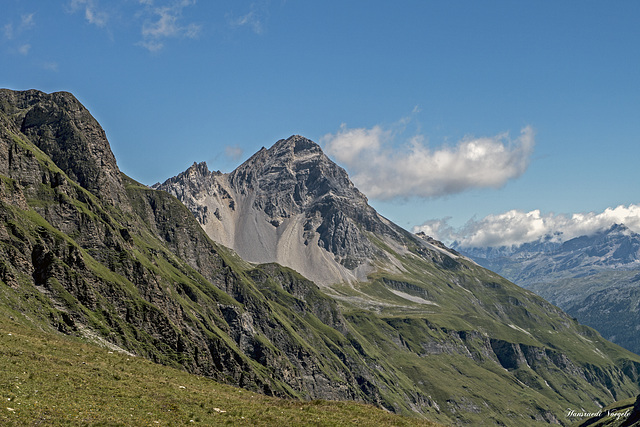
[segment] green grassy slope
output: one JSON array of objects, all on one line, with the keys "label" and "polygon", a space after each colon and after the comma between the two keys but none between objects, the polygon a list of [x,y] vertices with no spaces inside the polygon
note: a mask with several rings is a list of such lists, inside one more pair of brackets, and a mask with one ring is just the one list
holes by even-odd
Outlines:
[{"label": "green grassy slope", "polygon": [[[565,412],[567,406],[595,411],[620,398],[637,394],[639,361],[637,356],[605,340],[593,329],[580,325],[560,310],[531,292],[518,287],[495,274],[463,259],[450,260],[446,267],[425,261],[413,253],[396,254],[406,271],[392,275],[383,271],[372,277],[373,281],[351,288],[342,286],[334,289],[342,303],[346,317],[370,344],[394,363],[392,368],[401,371],[406,382],[417,385],[431,400],[423,407],[436,418],[445,421],[458,418],[463,411],[464,419],[479,423],[508,421],[519,425],[536,422],[550,422],[571,423]],[[493,418],[496,411],[502,415]]]},{"label": "green grassy slope", "polygon": [[160,365],[106,348],[88,344],[80,340],[35,330],[8,318],[0,308],[0,420],[3,426],[121,425],[140,426],[222,425],[249,426],[297,425],[356,426],[436,426],[428,421],[394,415],[374,407],[357,403],[316,400],[308,402],[273,398],[235,387],[219,384],[209,379]]},{"label": "green grassy slope", "polygon": [[637,332],[636,325],[640,324],[640,315],[637,309],[640,302],[640,271],[636,270],[624,271],[603,271],[581,277],[573,277],[539,283],[532,283],[528,288],[556,304],[569,314],[575,317],[582,323],[595,328],[606,338],[640,355],[640,337]]},{"label": "green grassy slope", "polygon": [[[271,395],[311,399],[318,397],[364,401],[387,407],[390,394],[404,402],[411,391],[394,386],[395,375],[380,374],[366,364],[360,347],[353,344],[348,325],[334,301],[321,293],[316,285],[279,266],[251,266],[209,240],[189,211],[173,197],[141,185],[118,172],[103,179],[112,183],[116,195],[87,190],[70,177],[74,170],[62,170],[39,148],[53,145],[61,131],[65,140],[84,141],[87,123],[76,123],[53,104],[53,115],[40,114],[37,119],[45,122],[44,130],[31,132],[34,142],[16,125],[27,112],[10,106],[2,112],[0,132],[0,171],[3,175],[0,199],[0,304],[9,314],[31,326],[105,342],[154,361]],[[93,161],[89,156],[82,165],[90,170]],[[62,121],[49,124],[49,117],[62,117]],[[396,409],[411,412],[408,402]],[[379,388],[386,383],[385,394]]]}]

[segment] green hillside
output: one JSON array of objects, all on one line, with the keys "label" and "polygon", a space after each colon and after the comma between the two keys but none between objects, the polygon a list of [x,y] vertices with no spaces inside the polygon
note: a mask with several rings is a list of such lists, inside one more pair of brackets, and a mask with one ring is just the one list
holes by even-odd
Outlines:
[{"label": "green hillside", "polygon": [[[293,270],[274,264],[252,265],[209,239],[190,211],[173,196],[140,184],[120,173],[103,130],[83,106],[69,93],[15,92],[0,89],[0,310],[3,328],[3,370],[7,407],[1,416],[58,419],[60,410],[93,424],[92,405],[102,405],[95,423],[119,423],[125,417],[152,423],[149,412],[170,424],[211,417],[227,417],[234,422],[258,414],[257,409],[243,412],[244,399],[271,403],[262,409],[264,423],[289,422],[276,416],[280,409],[289,418],[296,409],[309,424],[317,413],[336,411],[325,423],[341,425],[374,410],[353,404],[325,404],[317,399],[368,403],[388,411],[446,423],[524,425],[555,422],[567,425],[566,407],[598,408],[639,393],[640,357],[610,343],[542,299],[463,258],[423,246],[405,231],[401,250],[387,246],[384,236],[372,234],[369,239],[393,257],[394,272],[384,267],[369,275],[368,281],[322,289]],[[238,400],[218,400],[208,387],[238,396]],[[142,358],[184,371],[169,370],[143,362]],[[112,350],[94,350],[80,341],[100,344]],[[225,388],[201,377],[244,388]],[[190,404],[183,394],[200,389]],[[284,397],[298,402],[266,399],[263,395]],[[63,341],[52,332],[73,337]]]},{"label": "green hillside", "polygon": [[32,329],[9,319],[4,312],[0,312],[0,400],[0,424],[4,426],[120,425],[141,426],[219,425],[250,426],[292,425],[365,426],[436,426],[427,421],[395,415],[369,405],[346,402],[332,402],[321,400],[307,402],[274,398],[235,387],[220,384],[209,379],[157,364],[104,347],[88,344],[84,341]]}]

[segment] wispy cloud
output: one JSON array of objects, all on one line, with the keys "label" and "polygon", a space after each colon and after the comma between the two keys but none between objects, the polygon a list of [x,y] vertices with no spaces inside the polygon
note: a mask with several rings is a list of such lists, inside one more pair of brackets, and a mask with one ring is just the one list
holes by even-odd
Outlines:
[{"label": "wispy cloud", "polygon": [[499,214],[491,215],[479,220],[471,220],[459,229],[455,229],[448,225],[448,219],[431,220],[413,228],[414,232],[422,231],[435,238],[447,242],[457,241],[459,247],[486,247],[517,246],[543,238],[548,238],[552,241],[561,242],[584,235],[590,235],[608,228],[615,224],[624,224],[635,232],[640,232],[640,205],[631,204],[627,206],[621,205],[614,208],[608,208],[601,212],[576,213],[572,214],[556,214],[552,213],[542,214],[540,210],[535,210],[528,212],[513,210]]},{"label": "wispy cloud", "polygon": [[156,52],[162,50],[167,39],[174,38],[197,38],[201,31],[201,26],[194,23],[184,23],[183,10],[188,7],[196,4],[196,0],[141,0],[133,1],[129,0],[111,1],[107,3],[96,0],[70,0],[67,4],[67,11],[71,13],[83,13],[86,21],[100,28],[107,28],[112,31],[117,27],[125,28],[131,25],[140,25],[140,31],[141,39],[136,44],[143,47],[152,52]]},{"label": "wispy cloud", "polygon": [[268,8],[266,2],[253,2],[250,6],[250,11],[243,15],[237,16],[227,15],[228,23],[233,27],[247,27],[257,34],[263,34],[264,30],[264,22],[268,16]]},{"label": "wispy cloud", "polygon": [[[431,198],[453,194],[476,188],[500,188],[510,180],[517,178],[526,171],[534,146],[534,133],[531,127],[524,127],[516,139],[510,139],[508,132],[493,137],[469,138],[459,141],[455,146],[443,146],[433,150],[429,147],[424,136],[419,134],[412,137],[399,148],[395,143],[397,133],[377,125],[369,129],[363,128],[349,129],[344,123],[337,133],[325,135],[321,141],[327,153],[350,172],[352,179],[358,188],[370,197],[380,199],[406,198],[410,197]],[[401,120],[400,124],[405,125],[407,120]]]},{"label": "wispy cloud", "polygon": [[75,13],[79,11],[82,11],[87,22],[101,28],[107,25],[109,18],[108,12],[100,7],[98,0],[72,0],[69,4],[69,9],[71,13]]},{"label": "wispy cloud", "polygon": [[197,38],[201,31],[201,26],[194,23],[185,24],[181,22],[183,9],[187,7],[195,4],[195,0],[182,0],[174,2],[168,5],[158,6],[150,0],[140,0],[140,4],[146,5],[146,14],[148,17],[143,24],[141,33],[143,39],[139,44],[150,51],[155,52],[161,50],[164,46],[164,40],[168,38]]},{"label": "wispy cloud", "polygon": [[29,44],[23,44],[18,48],[18,52],[23,55],[28,55],[30,48],[31,50],[31,45]]},{"label": "wispy cloud", "polygon": [[9,22],[3,26],[3,33],[5,38],[9,40],[12,39],[13,39],[14,35],[13,23]]},{"label": "wispy cloud", "polygon": [[31,44],[27,42],[29,38],[29,30],[35,27],[35,18],[34,20],[35,13],[30,13],[21,15],[19,21],[17,21],[17,25],[14,25],[14,21],[7,22],[2,28],[2,32],[4,39],[9,40],[12,46],[11,51],[27,56],[31,48]]},{"label": "wispy cloud", "polygon": [[234,161],[237,161],[241,159],[244,152],[244,151],[241,147],[235,146],[226,146],[225,149],[225,155]]},{"label": "wispy cloud", "polygon": [[43,68],[47,70],[56,72],[59,70],[59,66],[57,62],[49,61],[51,62],[44,62],[42,65]]},{"label": "wispy cloud", "polygon": [[24,29],[29,29],[34,27],[35,25],[34,17],[35,13],[29,13],[31,14],[26,14],[21,16],[21,28]]}]

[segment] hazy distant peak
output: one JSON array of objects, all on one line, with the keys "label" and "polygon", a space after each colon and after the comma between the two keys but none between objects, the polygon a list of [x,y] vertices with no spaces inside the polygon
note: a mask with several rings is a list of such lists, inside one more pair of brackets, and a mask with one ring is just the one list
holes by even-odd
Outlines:
[{"label": "hazy distant peak", "polygon": [[606,232],[606,233],[611,234],[615,233],[625,235],[629,235],[633,234],[633,231],[624,224],[622,223],[614,223]]}]

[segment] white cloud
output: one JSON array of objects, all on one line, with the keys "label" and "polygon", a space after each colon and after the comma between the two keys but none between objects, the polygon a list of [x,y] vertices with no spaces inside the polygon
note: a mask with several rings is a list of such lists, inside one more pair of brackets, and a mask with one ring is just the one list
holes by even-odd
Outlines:
[{"label": "white cloud", "polygon": [[176,22],[178,18],[168,7],[157,8],[155,12],[158,16],[157,22],[146,22],[142,29],[142,37],[155,39],[163,37],[169,37],[177,35],[181,28],[177,26]]},{"label": "white cloud", "polygon": [[624,224],[635,232],[640,232],[640,205],[631,204],[627,206],[622,205],[599,212],[564,214],[542,214],[540,210],[535,210],[528,212],[513,210],[499,214],[488,216],[480,220],[471,220],[459,229],[454,229],[447,224],[447,219],[428,221],[421,225],[413,228],[414,232],[422,231],[435,238],[447,242],[457,241],[460,247],[486,247],[517,246],[528,242],[532,242],[548,236],[552,241],[563,242],[570,239],[584,235],[590,235],[608,228],[615,224]]},{"label": "white cloud", "polygon": [[182,13],[184,8],[195,4],[195,0],[181,0],[168,5],[155,7],[153,1],[147,0],[140,0],[140,4],[146,5],[146,14],[153,17],[147,19],[143,24],[141,32],[143,39],[139,44],[151,51],[157,51],[162,49],[164,45],[163,40],[169,38],[180,37],[193,38],[197,38],[201,31],[201,26],[193,23],[185,24],[181,23]]},{"label": "white cloud", "polygon": [[[99,0],[68,0],[67,10],[71,13],[81,12],[88,22],[99,27],[107,27],[112,21],[119,26],[125,27],[135,21],[141,25],[141,39],[137,44],[152,52],[156,52],[162,50],[167,39],[174,38],[197,38],[201,32],[201,26],[194,23],[184,23],[183,9],[196,4],[196,0],[139,0],[132,2],[128,0],[123,0],[116,2],[99,3]],[[26,14],[23,18],[23,25],[33,19]],[[133,10],[125,11],[132,4]],[[103,6],[105,3],[109,6],[108,10]]]},{"label": "white cloud", "polygon": [[43,68],[47,70],[56,72],[59,70],[59,66],[57,62],[44,62],[42,65]]},{"label": "white cloud", "polygon": [[27,29],[31,28],[35,26],[34,17],[34,13],[30,13],[32,14],[26,14],[21,16],[21,28],[26,29]]},{"label": "white cloud", "polygon": [[138,45],[143,47],[149,51],[151,52],[155,52],[159,51],[163,49],[164,45],[163,43],[157,40],[146,40],[139,42]]},{"label": "white cloud", "polygon": [[326,135],[323,139],[328,154],[335,156],[336,159],[348,166],[358,163],[358,159],[371,153],[375,153],[380,152],[384,143],[391,139],[392,135],[391,131],[386,131],[377,125],[370,129],[359,128],[357,129],[347,129],[346,125],[342,124],[339,131],[334,135]]},{"label": "white cloud", "polygon": [[107,12],[99,7],[97,0],[71,0],[69,7],[72,14],[78,11],[83,11],[85,18],[89,23],[102,28],[106,26],[109,19],[109,16]]},{"label": "white cloud", "polygon": [[9,22],[4,25],[3,28],[4,37],[9,40],[27,31],[35,26],[35,22],[34,17],[35,13],[21,15],[20,20],[20,24],[15,28],[13,22]]},{"label": "white cloud", "polygon": [[35,21],[34,19],[35,13],[28,14],[20,15],[20,20],[18,25],[14,25],[13,21],[7,23],[2,27],[3,35],[6,40],[15,40],[14,45],[10,51],[15,52],[27,56],[31,48],[31,44],[27,43],[29,30],[31,30],[35,25]]},{"label": "white cloud", "polygon": [[[523,128],[518,138],[511,140],[507,132],[490,138],[464,138],[454,146],[444,146],[434,150],[427,145],[422,135],[415,135],[400,149],[392,147],[394,133],[381,127],[349,129],[343,124],[336,134],[326,134],[321,141],[328,155],[346,167],[357,187],[371,198],[388,199],[407,197],[438,197],[462,192],[474,188],[500,188],[508,181],[520,177],[527,169],[534,146],[534,133],[531,127]],[[403,118],[399,124],[407,124]]]}]

